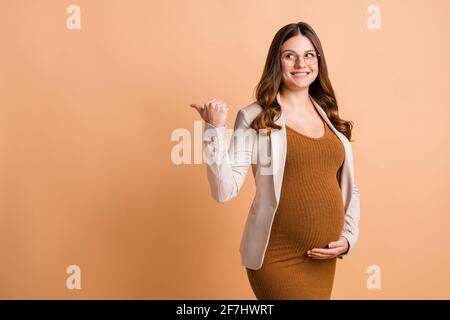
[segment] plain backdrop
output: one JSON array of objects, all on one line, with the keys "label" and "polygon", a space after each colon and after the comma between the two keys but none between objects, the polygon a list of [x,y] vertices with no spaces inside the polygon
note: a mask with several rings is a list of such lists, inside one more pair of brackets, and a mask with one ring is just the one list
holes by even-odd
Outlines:
[{"label": "plain backdrop", "polygon": [[[361,194],[360,238],[353,252],[338,263],[332,299],[450,298],[450,215],[449,193],[450,134],[446,123],[450,116],[449,59],[450,2],[445,0],[383,1],[346,0],[340,1],[242,0],[124,1],[1,0],[0,13],[0,298],[254,299],[238,250],[244,224],[256,187],[250,170],[239,195],[227,204],[219,204],[211,197],[204,164],[174,164],[170,152],[179,143],[170,139],[176,129],[188,129],[194,142],[194,121],[201,119],[190,103],[203,103],[215,97],[224,100],[230,108],[228,127],[232,127],[237,111],[254,101],[253,94],[262,72],[268,49],[275,33],[287,23],[306,21],[320,36],[342,118],[354,121],[353,144],[355,175]],[[66,8],[73,3],[81,8],[81,30],[68,30]],[[68,290],[66,284],[68,265],[81,267],[81,290]],[[367,8],[374,3],[381,8],[381,30],[367,28]],[[372,290],[367,287],[370,265],[381,269],[381,288]]]}]

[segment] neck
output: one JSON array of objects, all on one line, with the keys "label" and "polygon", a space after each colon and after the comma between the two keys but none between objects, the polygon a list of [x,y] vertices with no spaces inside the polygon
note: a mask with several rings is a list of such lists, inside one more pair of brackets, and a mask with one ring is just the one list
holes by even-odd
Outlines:
[{"label": "neck", "polygon": [[290,112],[291,111],[301,113],[306,113],[311,111],[311,106],[314,110],[314,107],[310,101],[309,96],[308,88],[297,91],[293,91],[284,89],[280,92],[280,94],[282,105],[282,110]]}]

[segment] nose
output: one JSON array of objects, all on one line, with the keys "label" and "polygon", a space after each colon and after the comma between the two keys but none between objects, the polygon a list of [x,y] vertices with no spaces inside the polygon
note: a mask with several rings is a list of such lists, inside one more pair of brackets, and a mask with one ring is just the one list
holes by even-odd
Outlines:
[{"label": "nose", "polygon": [[301,56],[297,56],[297,58],[295,62],[295,66],[297,67],[298,65],[301,69],[302,68],[306,66],[306,63],[303,57]]}]

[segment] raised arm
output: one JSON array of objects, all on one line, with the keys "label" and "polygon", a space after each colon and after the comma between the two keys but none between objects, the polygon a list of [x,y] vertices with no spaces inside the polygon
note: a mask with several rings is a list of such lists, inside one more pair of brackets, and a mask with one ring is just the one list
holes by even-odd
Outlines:
[{"label": "raised arm", "polygon": [[[228,112],[228,107],[224,104],[207,103],[203,109],[198,105],[194,105],[200,113],[205,121],[205,125],[203,134],[204,150],[204,157],[207,167],[207,176],[213,198],[218,202],[223,203],[228,201],[237,195],[243,184],[252,160],[255,137],[243,110],[239,111],[236,117],[233,133],[229,145],[228,142],[225,123],[227,118],[219,113]],[[216,120],[220,117],[220,121]]]}]

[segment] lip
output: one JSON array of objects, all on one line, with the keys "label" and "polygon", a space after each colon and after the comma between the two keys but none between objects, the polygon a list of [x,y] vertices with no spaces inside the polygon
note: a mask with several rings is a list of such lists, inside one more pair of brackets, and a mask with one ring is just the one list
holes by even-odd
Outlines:
[{"label": "lip", "polygon": [[[290,72],[291,75],[295,78],[304,78],[308,76],[311,72]],[[303,75],[295,75],[295,73],[307,73]]]}]

